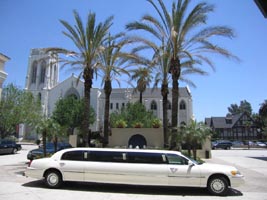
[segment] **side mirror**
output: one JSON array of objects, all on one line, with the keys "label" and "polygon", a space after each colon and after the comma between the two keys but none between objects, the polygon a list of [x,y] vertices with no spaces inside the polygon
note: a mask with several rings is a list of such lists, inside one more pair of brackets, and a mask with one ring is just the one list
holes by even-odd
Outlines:
[{"label": "side mirror", "polygon": [[195,165],[190,159],[188,162],[189,167],[190,166],[191,167]]}]

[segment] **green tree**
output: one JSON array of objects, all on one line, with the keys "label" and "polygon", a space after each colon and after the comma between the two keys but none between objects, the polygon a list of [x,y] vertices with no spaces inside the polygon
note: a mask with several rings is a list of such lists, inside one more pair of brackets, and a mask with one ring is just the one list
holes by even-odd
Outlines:
[{"label": "green tree", "polygon": [[103,48],[104,50],[98,55],[99,68],[98,68],[103,78],[102,80],[102,84],[104,83],[105,102],[104,123],[104,145],[108,144],[109,128],[109,123],[110,125],[109,119],[110,101],[110,97],[112,90],[112,81],[116,81],[120,86],[120,81],[119,77],[124,74],[129,75],[128,71],[127,70],[127,64],[125,67],[124,64],[131,55],[122,51],[123,47],[127,44],[128,44],[128,40],[127,39],[123,39],[124,34],[121,33],[114,36],[109,35],[107,39],[103,44]]},{"label": "green tree", "polygon": [[58,134],[60,131],[60,125],[51,118],[42,118],[36,126],[35,129],[36,127],[37,132],[42,134],[43,148],[43,153],[45,158],[47,155],[46,149],[47,139],[49,137],[53,137],[53,139],[55,146],[55,153],[57,149],[57,142]]},{"label": "green tree", "polygon": [[123,108],[119,111],[115,112],[110,115],[111,121],[111,125],[112,127],[116,127],[116,123],[119,121],[124,121],[128,126],[129,127],[134,127],[137,123],[140,124],[140,123],[144,126],[142,127],[148,128],[152,127],[152,124],[153,122],[156,118],[151,111],[147,111],[144,105],[137,102],[135,103],[129,103]]},{"label": "green tree", "polygon": [[40,102],[34,99],[33,95],[26,91],[20,89],[13,84],[10,84],[3,88],[2,94],[2,98],[0,101],[0,135],[2,139],[8,136],[13,135],[16,131],[17,126],[22,123],[26,123],[32,126],[34,126],[41,117],[41,107]]},{"label": "green tree", "polygon": [[236,104],[231,104],[229,108],[228,106],[228,110],[229,114],[233,115],[238,114],[240,113],[240,109],[238,105]]},{"label": "green tree", "polygon": [[63,33],[66,36],[72,41],[77,49],[78,52],[61,48],[48,48],[47,52],[61,53],[69,56],[65,59],[60,60],[65,64],[62,66],[69,65],[75,69],[80,71],[79,79],[81,76],[84,80],[84,107],[83,114],[82,127],[83,141],[85,146],[89,146],[89,141],[91,137],[91,132],[89,128],[90,98],[90,94],[93,82],[94,74],[99,63],[96,61],[98,56],[104,49],[102,45],[107,38],[108,33],[110,28],[112,24],[113,17],[108,17],[104,22],[96,23],[96,17],[95,13],[89,13],[87,20],[85,24],[83,24],[82,20],[77,11],[74,11],[74,16],[76,24],[72,26],[67,22],[61,19],[60,21],[66,29]]},{"label": "green tree", "polygon": [[261,126],[262,132],[265,137],[267,136],[267,100],[266,100],[260,105],[259,114],[259,118],[261,119],[259,119]]},{"label": "green tree", "polygon": [[[56,102],[55,108],[53,112],[52,117],[60,126],[66,127],[69,131],[70,134],[73,134],[75,128],[81,128],[81,122],[84,116],[80,114],[83,113],[83,104],[84,100],[82,99],[78,99],[73,96],[69,96],[69,97],[61,99],[60,100]],[[91,106],[90,110],[90,114],[89,119],[91,125],[95,122],[95,112],[93,108]]]},{"label": "green tree", "polygon": [[228,106],[228,110],[229,114],[234,115],[242,113],[246,113],[250,115],[252,115],[252,109],[251,105],[248,101],[244,100],[240,101],[239,107],[237,104],[231,104],[229,108]]},{"label": "green tree", "polygon": [[[158,18],[151,15],[144,15],[141,20],[126,25],[128,30],[144,30],[153,35],[158,39],[160,44],[162,43],[162,34],[166,39],[164,44],[170,48],[170,53],[171,57],[169,67],[169,72],[172,76],[172,127],[177,127],[178,117],[179,80],[181,76],[182,69],[181,62],[188,62],[192,64],[200,65],[207,64],[213,68],[214,66],[208,55],[211,53],[222,55],[228,58],[236,58],[227,50],[212,42],[215,35],[216,36],[231,38],[234,37],[233,30],[225,26],[211,26],[207,27],[206,24],[209,13],[213,12],[214,8],[213,6],[206,3],[199,3],[190,10],[189,0],[177,0],[177,3],[173,2],[171,12],[168,11],[162,0],[158,0],[158,5],[152,0],[148,0],[158,15]],[[189,65],[184,65],[188,67],[193,67]]]},{"label": "green tree", "polygon": [[191,156],[191,149],[193,152],[193,157],[196,161],[197,155],[197,150],[199,146],[203,145],[207,138],[208,139],[211,135],[211,129],[201,122],[197,122],[196,120],[191,120],[189,124],[180,127],[178,136],[176,136],[176,141],[179,143],[184,143],[187,147],[189,156]]}]

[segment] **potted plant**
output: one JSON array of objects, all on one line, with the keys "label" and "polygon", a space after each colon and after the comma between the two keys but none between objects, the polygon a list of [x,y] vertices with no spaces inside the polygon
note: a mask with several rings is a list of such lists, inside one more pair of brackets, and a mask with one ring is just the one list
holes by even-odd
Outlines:
[{"label": "potted plant", "polygon": [[161,126],[161,121],[158,119],[154,119],[152,122],[152,127],[155,128],[160,128]]},{"label": "potted plant", "polygon": [[126,121],[123,120],[123,119],[121,119],[117,121],[116,122],[115,124],[116,128],[125,128],[127,125]]},{"label": "potted plant", "polygon": [[143,127],[143,123],[139,122],[135,122],[133,125],[134,128],[142,128]]}]

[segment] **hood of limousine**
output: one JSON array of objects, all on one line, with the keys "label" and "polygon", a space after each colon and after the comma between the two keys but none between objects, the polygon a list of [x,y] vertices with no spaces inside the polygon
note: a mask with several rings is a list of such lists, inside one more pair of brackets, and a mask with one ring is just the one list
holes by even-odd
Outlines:
[{"label": "hood of limousine", "polygon": [[237,169],[233,166],[217,164],[209,163],[204,163],[201,165],[199,165],[201,169],[202,172],[206,172],[219,173],[225,173],[227,175],[231,175],[232,170],[233,171],[237,171]]}]

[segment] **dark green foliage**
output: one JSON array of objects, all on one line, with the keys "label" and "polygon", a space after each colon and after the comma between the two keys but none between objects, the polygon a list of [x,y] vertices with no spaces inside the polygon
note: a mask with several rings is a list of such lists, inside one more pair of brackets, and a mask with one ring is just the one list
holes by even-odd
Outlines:
[{"label": "dark green foliage", "polygon": [[128,128],[133,127],[135,127],[136,124],[142,123],[143,126],[141,127],[147,128],[151,128],[153,122],[156,118],[151,111],[147,111],[144,105],[137,102],[138,103],[128,103],[124,109],[123,107],[120,111],[112,113],[111,116],[111,127],[116,127],[116,124],[117,122],[122,120],[126,122]]},{"label": "dark green foliage", "polygon": [[[78,127],[81,127],[81,122],[83,118],[82,114],[84,109],[83,104],[84,100],[82,99],[78,99],[72,96],[70,96],[64,99],[60,99],[56,104],[55,110],[53,112],[52,118],[59,124],[69,129],[71,135],[72,134],[73,134],[74,129]],[[95,122],[95,112],[93,108],[91,106],[90,111],[90,115],[89,119],[91,125]]]},{"label": "dark green foliage", "polygon": [[26,123],[31,126],[35,126],[35,125],[41,117],[41,106],[39,101],[35,100],[32,94],[28,92],[22,90],[12,84],[10,84],[3,88],[2,94],[2,98],[0,102],[0,134],[1,138],[3,138],[13,134],[17,131],[17,126],[22,123]]}]

